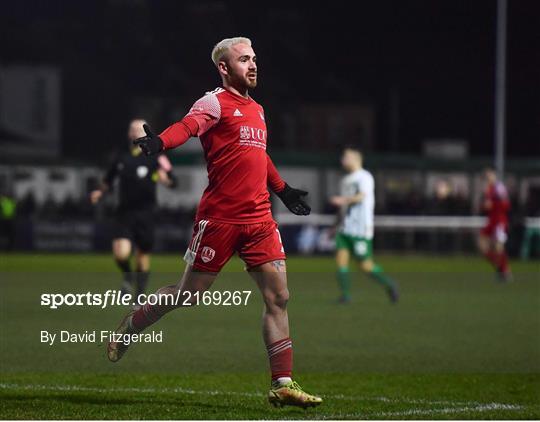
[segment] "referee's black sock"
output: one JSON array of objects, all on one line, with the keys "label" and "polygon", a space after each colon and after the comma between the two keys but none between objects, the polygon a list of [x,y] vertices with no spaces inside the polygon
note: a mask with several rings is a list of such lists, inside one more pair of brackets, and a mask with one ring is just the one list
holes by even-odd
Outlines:
[{"label": "referee's black sock", "polygon": [[128,259],[122,260],[116,259],[116,263],[119,268],[122,272],[123,276],[123,282],[121,288],[121,292],[122,296],[126,294],[132,294],[133,286],[133,276],[131,272],[130,263]]},{"label": "referee's black sock", "polygon": [[135,274],[136,280],[136,291],[137,297],[145,292],[149,277],[149,272],[147,271],[142,271],[138,270]]}]

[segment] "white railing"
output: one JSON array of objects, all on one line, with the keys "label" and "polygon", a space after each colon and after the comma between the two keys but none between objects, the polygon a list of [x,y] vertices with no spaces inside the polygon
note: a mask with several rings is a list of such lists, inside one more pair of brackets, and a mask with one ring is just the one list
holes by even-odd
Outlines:
[{"label": "white railing", "polygon": [[[375,217],[375,227],[385,229],[443,229],[447,230],[476,229],[483,227],[486,221],[486,217],[482,216],[405,216],[379,215]],[[288,213],[279,213],[275,215],[277,222],[281,225],[311,225],[330,226],[334,224],[336,220],[336,215],[320,214],[312,214],[308,216],[298,216]],[[536,228],[540,229],[540,217],[526,217],[524,225],[528,228]]]}]

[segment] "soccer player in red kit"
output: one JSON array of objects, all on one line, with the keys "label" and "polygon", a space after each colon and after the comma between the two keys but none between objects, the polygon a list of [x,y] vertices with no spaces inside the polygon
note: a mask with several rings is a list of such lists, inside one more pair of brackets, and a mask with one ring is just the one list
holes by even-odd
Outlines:
[{"label": "soccer player in red kit", "polygon": [[508,214],[510,206],[507,190],[502,181],[498,180],[496,172],[493,169],[489,168],[484,171],[484,176],[487,184],[483,200],[483,210],[487,213],[488,221],[484,228],[480,231],[478,239],[478,245],[481,252],[493,265],[501,281],[511,281],[512,277],[509,264],[508,256],[505,250],[505,243],[507,239],[508,225]]},{"label": "soccer player in red kit", "polygon": [[[287,311],[288,293],[284,251],[277,225],[272,216],[268,187],[281,199],[290,211],[298,215],[308,215],[311,209],[303,199],[307,192],[289,187],[281,178],[266,151],[267,133],[263,108],[249,96],[248,90],[257,86],[257,62],[250,40],[242,37],[221,40],[212,50],[212,59],[222,79],[223,86],[207,93],[195,103],[185,117],[156,136],[145,126],[146,136],[135,141],[148,156],[179,146],[193,136],[200,137],[207,163],[209,181],[199,204],[192,239],[184,257],[187,265],[179,284],[160,288],[155,295],[178,295],[195,300],[194,294],[209,289],[219,272],[235,252],[245,261],[247,270],[261,291],[265,305],[263,317],[263,336],[267,349],[272,377],[268,400],[275,406],[293,405],[305,408],[320,405],[322,398],[308,394],[292,379],[292,342],[290,338]],[[166,313],[185,303],[174,304],[145,305],[140,309],[127,315],[115,333],[138,333],[157,321]],[[119,361],[129,345],[114,341],[108,344],[108,358],[114,362]]]}]

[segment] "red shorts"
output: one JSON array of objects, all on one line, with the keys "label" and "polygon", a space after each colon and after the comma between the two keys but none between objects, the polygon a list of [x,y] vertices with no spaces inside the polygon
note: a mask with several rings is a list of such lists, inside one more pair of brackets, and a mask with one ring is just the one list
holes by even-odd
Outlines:
[{"label": "red shorts", "polygon": [[223,223],[206,220],[200,220],[195,223],[192,239],[184,257],[185,261],[199,271],[219,272],[236,251],[244,261],[248,269],[275,260],[282,260],[286,258],[276,221],[240,225]]},{"label": "red shorts", "polygon": [[501,243],[505,243],[507,239],[507,224],[503,222],[490,221],[481,229],[481,233],[483,236],[488,237],[497,242]]}]

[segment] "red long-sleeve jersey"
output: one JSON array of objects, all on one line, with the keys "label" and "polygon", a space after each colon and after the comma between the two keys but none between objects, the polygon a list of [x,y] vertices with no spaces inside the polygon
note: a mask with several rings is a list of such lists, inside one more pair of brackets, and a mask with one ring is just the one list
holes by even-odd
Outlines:
[{"label": "red long-sleeve jersey", "polygon": [[489,223],[496,224],[508,224],[508,213],[510,209],[510,202],[508,196],[507,189],[501,181],[498,181],[489,185],[486,190],[484,200],[489,206],[485,208]]},{"label": "red long-sleeve jersey", "polygon": [[222,88],[217,88],[196,101],[185,117],[165,130],[160,135],[166,149],[174,148],[184,143],[192,136],[199,136],[207,163],[208,185],[203,194],[197,212],[197,219],[205,219],[234,224],[249,224],[272,220],[268,186],[275,192],[281,191],[285,184],[266,152],[267,140],[267,131],[263,108],[251,98],[242,97]]}]

